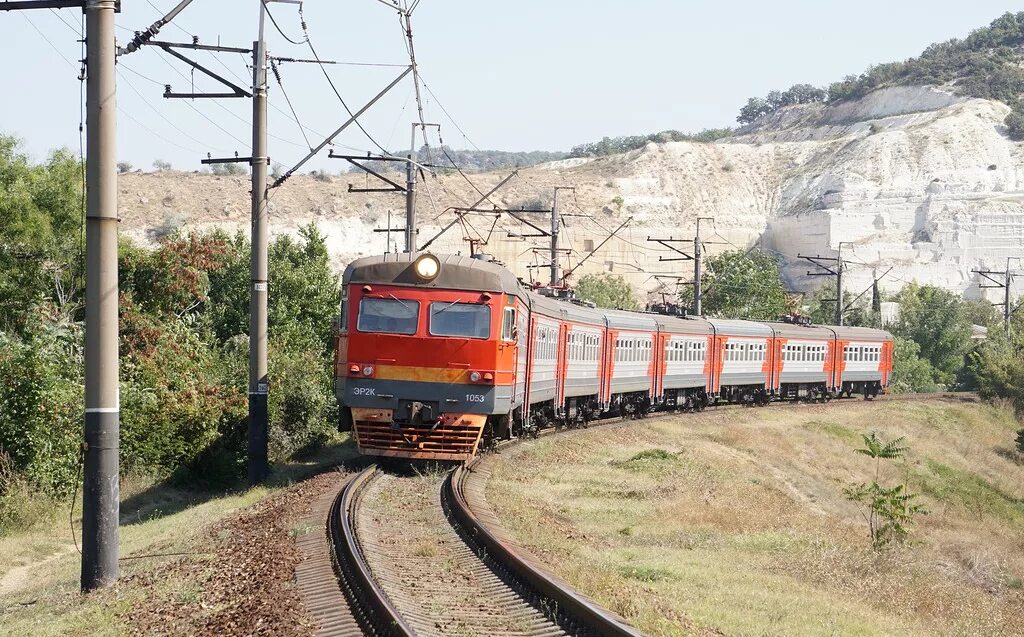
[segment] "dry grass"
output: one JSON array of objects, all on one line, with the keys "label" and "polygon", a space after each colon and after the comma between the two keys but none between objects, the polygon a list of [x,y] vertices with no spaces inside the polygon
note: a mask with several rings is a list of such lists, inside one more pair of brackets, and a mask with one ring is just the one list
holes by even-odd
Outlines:
[{"label": "dry grass", "polygon": [[[652,635],[1024,635],[1024,468],[1011,453],[1016,422],[1008,410],[986,405],[935,401],[872,403],[845,401],[840,404],[723,411],[601,428],[532,442],[503,457],[499,455],[488,493],[492,504],[513,535],[567,579]],[[853,452],[861,433],[875,428],[886,438],[906,435],[911,451],[906,461],[883,468],[883,481],[908,481],[932,511],[916,525],[912,543],[874,552],[857,508],[843,497],[843,486],[872,478],[871,460]]]}]

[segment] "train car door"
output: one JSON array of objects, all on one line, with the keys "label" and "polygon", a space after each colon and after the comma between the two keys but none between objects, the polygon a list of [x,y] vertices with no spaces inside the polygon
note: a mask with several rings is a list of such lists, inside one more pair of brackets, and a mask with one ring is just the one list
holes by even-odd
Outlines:
[{"label": "train car door", "polygon": [[560,414],[564,411],[565,401],[565,388],[567,372],[568,358],[568,341],[569,327],[564,317],[564,313],[559,325],[558,332],[558,350],[555,374],[555,388],[553,401],[556,413]]}]

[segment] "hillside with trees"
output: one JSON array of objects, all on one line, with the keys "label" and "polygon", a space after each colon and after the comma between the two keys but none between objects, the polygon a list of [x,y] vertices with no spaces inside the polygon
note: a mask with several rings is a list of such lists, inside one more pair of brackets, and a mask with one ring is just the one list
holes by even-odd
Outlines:
[{"label": "hillside with trees", "polygon": [[821,89],[807,84],[798,84],[785,91],[772,91],[765,98],[751,97],[736,117],[739,124],[748,124],[785,106],[818,102],[832,103],[860,98],[877,89],[896,86],[932,85],[947,88],[962,96],[1002,101],[1013,109],[1005,121],[1010,136],[1017,141],[1024,138],[1024,12],[1007,13],[994,20],[989,26],[974,30],[967,37],[934,44],[925,49],[920,56],[906,60],[875,65],[859,75],[850,75]]}]

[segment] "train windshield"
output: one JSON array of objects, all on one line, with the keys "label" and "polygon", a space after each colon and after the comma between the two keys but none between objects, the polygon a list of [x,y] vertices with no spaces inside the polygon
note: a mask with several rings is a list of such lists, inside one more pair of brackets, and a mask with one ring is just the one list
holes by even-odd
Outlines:
[{"label": "train windshield", "polygon": [[435,302],[430,304],[430,320],[429,331],[431,335],[485,339],[489,338],[491,327],[491,310],[489,306],[476,304],[455,302]]},{"label": "train windshield", "polygon": [[370,332],[404,334],[409,335],[416,333],[418,324],[419,302],[410,300],[365,298],[360,301],[357,328],[360,332]]}]

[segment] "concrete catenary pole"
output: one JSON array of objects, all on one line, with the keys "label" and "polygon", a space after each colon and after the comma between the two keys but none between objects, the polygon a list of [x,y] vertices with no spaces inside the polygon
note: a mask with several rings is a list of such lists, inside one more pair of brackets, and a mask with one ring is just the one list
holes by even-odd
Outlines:
[{"label": "concrete catenary pole", "polygon": [[835,324],[838,326],[844,326],[844,288],[843,284],[844,262],[842,256],[842,247],[844,242],[840,242],[838,246],[838,250],[836,266],[836,301]]},{"label": "concrete catenary pole", "polygon": [[694,263],[694,292],[693,315],[698,316],[702,316],[702,283],[701,279],[702,269],[702,247],[700,231],[700,222],[703,220],[713,220],[709,217],[698,217],[696,221],[696,229],[694,243],[694,253],[693,257]]},{"label": "concrete catenary pole", "polygon": [[1004,311],[1004,329],[1006,334],[1010,335],[1011,319],[1013,312],[1013,308],[1011,304],[1011,292],[1012,276],[1010,264],[1014,257],[1008,257],[1006,265],[1004,286],[1004,301],[1003,305]]},{"label": "concrete catenary pole", "polygon": [[267,143],[267,61],[264,28],[266,10],[263,0],[258,0],[260,5],[259,38],[253,45],[253,119],[251,165],[251,225],[251,261],[249,371],[248,481],[253,485],[261,483],[268,475],[268,393],[269,389],[267,356],[268,322],[268,224],[267,179],[268,156]]},{"label": "concrete catenary pole", "polygon": [[553,201],[551,211],[550,247],[550,285],[553,287],[558,286],[560,278],[559,273],[560,268],[559,249],[559,239],[560,219],[558,202],[560,188],[555,187]]},{"label": "concrete catenary pole", "polygon": [[416,238],[417,234],[415,210],[416,164],[415,134],[418,123],[413,123],[408,161],[406,163],[406,211],[405,234],[405,252],[410,253],[416,251]]},{"label": "concrete catenary pole", "polygon": [[118,224],[116,168],[115,0],[88,0],[85,6],[87,42],[87,208],[86,233],[84,470],[82,540],[81,588],[87,591],[111,584],[118,578],[119,537],[119,444],[118,265],[117,258]]}]

